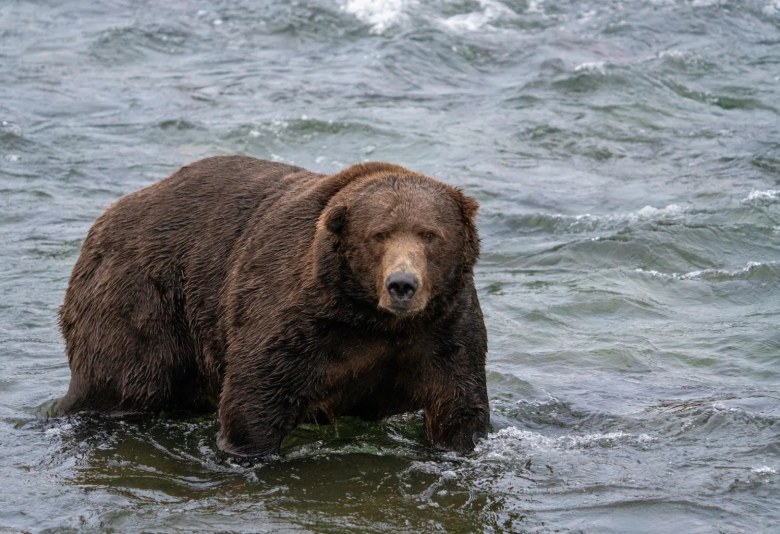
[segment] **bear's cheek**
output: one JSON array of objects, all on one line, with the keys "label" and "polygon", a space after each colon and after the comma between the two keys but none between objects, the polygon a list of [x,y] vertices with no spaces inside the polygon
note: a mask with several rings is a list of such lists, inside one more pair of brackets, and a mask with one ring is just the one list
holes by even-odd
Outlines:
[{"label": "bear's cheek", "polygon": [[348,249],[347,259],[352,279],[358,282],[363,289],[374,297],[378,299],[377,286],[377,280],[380,275],[380,266],[382,261],[383,247],[371,242],[368,240],[360,240]]},{"label": "bear's cheek", "polygon": [[451,286],[456,283],[460,274],[460,265],[459,261],[461,255],[459,250],[455,250],[450,247],[446,246],[446,242],[440,243],[430,247],[427,251],[427,274],[430,287],[432,292],[437,293]]}]

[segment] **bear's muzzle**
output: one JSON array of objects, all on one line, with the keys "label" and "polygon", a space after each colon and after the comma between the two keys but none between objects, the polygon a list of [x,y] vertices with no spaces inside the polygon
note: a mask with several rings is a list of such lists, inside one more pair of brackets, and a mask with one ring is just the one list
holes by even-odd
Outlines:
[{"label": "bear's muzzle", "polygon": [[384,250],[381,273],[378,283],[379,297],[379,307],[398,315],[404,315],[416,313],[423,310],[427,304],[429,291],[426,283],[425,252],[423,245],[416,239],[406,236],[399,236],[394,239],[388,240]]}]

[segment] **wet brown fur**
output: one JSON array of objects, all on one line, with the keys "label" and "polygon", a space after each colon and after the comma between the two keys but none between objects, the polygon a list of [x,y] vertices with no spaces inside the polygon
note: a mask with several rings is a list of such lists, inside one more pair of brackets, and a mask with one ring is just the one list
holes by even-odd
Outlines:
[{"label": "wet brown fur", "polygon": [[[87,236],[67,289],[60,319],[72,374],[70,389],[59,405],[61,415],[87,410],[111,412],[128,410],[203,409],[218,407],[221,430],[220,447],[235,454],[257,456],[278,452],[283,437],[302,420],[330,420],[342,414],[372,419],[423,409],[427,436],[437,447],[469,451],[488,426],[488,404],[485,383],[486,332],[473,283],[473,268],[480,250],[474,221],[478,204],[459,190],[399,166],[382,163],[359,164],[333,175],[320,175],[296,167],[238,156],[208,158],[183,168],[166,179],[120,199],[97,220]],[[384,281],[395,268],[416,273],[421,284],[408,309],[400,309],[386,296]]]}]

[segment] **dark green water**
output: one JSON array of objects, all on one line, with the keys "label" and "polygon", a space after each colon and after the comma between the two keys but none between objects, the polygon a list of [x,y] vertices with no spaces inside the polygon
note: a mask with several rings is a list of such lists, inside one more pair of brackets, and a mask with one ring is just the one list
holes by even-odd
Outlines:
[{"label": "dark green water", "polygon": [[[0,14],[0,531],[425,532],[778,532],[780,517],[780,4],[777,0],[525,1],[303,0],[292,2],[178,0],[172,2],[3,0]],[[45,413],[67,388],[69,374],[55,317],[86,229],[109,203],[199,157],[238,152],[330,172],[364,159],[395,161],[458,185],[480,199],[483,258],[478,270],[478,287],[490,336],[488,375],[494,431],[467,457],[435,454],[426,446],[417,414],[372,425],[344,419],[336,428],[301,427],[285,443],[283,460],[250,468],[227,463],[215,451],[215,419],[47,420]]]}]

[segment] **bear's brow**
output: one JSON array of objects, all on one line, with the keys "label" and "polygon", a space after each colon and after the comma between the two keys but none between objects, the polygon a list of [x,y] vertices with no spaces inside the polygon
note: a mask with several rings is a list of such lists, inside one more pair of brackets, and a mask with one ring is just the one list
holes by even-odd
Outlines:
[{"label": "bear's brow", "polygon": [[367,197],[372,195],[379,191],[389,189],[393,191],[399,192],[410,186],[429,193],[441,194],[448,198],[446,194],[446,186],[430,179],[426,177],[411,175],[392,175],[367,184],[360,193],[358,199]]}]

